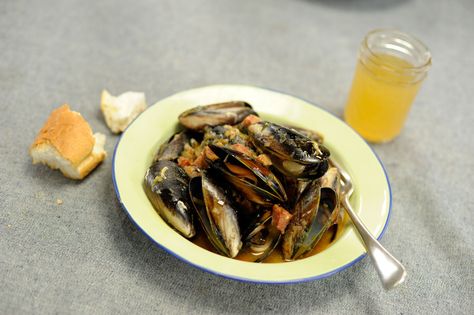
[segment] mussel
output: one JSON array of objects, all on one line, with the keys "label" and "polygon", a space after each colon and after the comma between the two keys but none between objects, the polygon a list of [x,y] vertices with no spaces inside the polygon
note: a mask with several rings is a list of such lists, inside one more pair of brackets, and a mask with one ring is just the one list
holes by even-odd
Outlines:
[{"label": "mussel", "polygon": [[201,176],[192,178],[189,185],[189,192],[195,209],[202,227],[211,243],[220,254],[230,257],[236,257],[242,246],[241,235],[237,215],[237,211],[231,201],[217,182],[210,176],[208,172],[204,171]]},{"label": "mussel", "polygon": [[162,144],[157,152],[154,157],[154,161],[161,160],[176,160],[179,156],[183,149],[186,143],[188,143],[191,138],[189,132],[185,131],[181,131],[173,135],[167,142]]},{"label": "mussel", "polygon": [[324,140],[324,136],[320,133],[316,131],[300,127],[290,126],[287,125],[286,127],[290,129],[293,129],[303,135],[309,138],[314,141],[315,141],[319,144],[323,144]]},{"label": "mussel", "polygon": [[262,205],[270,206],[276,203],[283,203],[287,200],[287,196],[284,187],[275,175],[266,167],[254,159],[238,151],[225,147],[210,145],[209,147],[216,155],[214,159],[209,161],[210,167],[221,173],[225,179],[244,195],[249,200],[257,204]]},{"label": "mussel", "polygon": [[268,210],[264,212],[250,225],[245,237],[245,245],[254,258],[254,262],[261,262],[269,256],[278,245],[283,236],[272,223],[272,211]]},{"label": "mussel", "polygon": [[283,186],[285,187],[288,197],[288,199],[287,204],[290,209],[293,209],[295,205],[302,193],[311,181],[311,179],[300,178],[284,176],[282,179]]},{"label": "mussel", "polygon": [[295,207],[292,218],[285,232],[282,244],[282,249],[284,260],[291,260],[296,259],[313,249],[330,226],[336,223],[339,212],[339,208],[340,176],[336,168],[330,168],[323,177],[313,180],[306,188],[301,195]]},{"label": "mussel", "polygon": [[191,201],[188,192],[188,186],[189,178],[181,167],[174,162],[166,160],[158,160],[153,163],[146,173],[144,181],[145,191],[149,199],[162,218],[172,227],[184,236],[191,239],[195,234],[195,229],[193,223],[193,210]]},{"label": "mussel", "polygon": [[328,170],[328,158],[330,154],[329,150],[322,145],[293,129],[282,126],[277,124],[264,121],[260,121],[248,126],[248,132],[254,145],[262,151],[270,156],[273,164],[276,168],[286,176],[302,178],[319,178]]},{"label": "mussel", "polygon": [[203,130],[207,126],[214,126],[228,124],[233,125],[239,123],[247,116],[251,114],[258,115],[248,103],[241,101],[232,101],[230,102],[220,103],[203,106],[198,106],[184,112],[179,116],[179,120],[182,125],[189,129],[199,131]]}]

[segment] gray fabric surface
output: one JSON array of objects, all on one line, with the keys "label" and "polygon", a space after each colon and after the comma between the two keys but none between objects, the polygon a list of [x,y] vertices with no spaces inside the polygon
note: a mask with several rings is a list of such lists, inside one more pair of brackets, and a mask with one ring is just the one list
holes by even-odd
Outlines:
[{"label": "gray fabric surface", "polygon": [[[474,313],[473,267],[474,253],[472,179],[474,175],[473,104],[474,3],[470,1],[379,1],[373,0],[263,1],[25,1],[2,0],[0,4],[0,182],[0,314],[42,313],[165,313],[169,314],[198,313],[401,313]],[[105,126],[98,107],[100,90],[105,87],[115,94],[130,90],[145,91],[149,104],[180,90],[217,83],[241,83],[268,87],[302,97],[318,104],[336,115],[341,115],[352,77],[359,43],[367,31],[379,27],[396,27],[419,36],[431,49],[434,57],[433,66],[412,110],[403,134],[392,143],[373,146],[386,166],[393,188],[393,215],[383,242],[407,267],[409,275],[406,283],[394,291],[383,292],[368,258],[328,279],[293,285],[255,285],[228,280],[195,269],[155,246],[133,226],[117,202],[111,180],[111,156],[118,137],[111,134]],[[31,165],[28,148],[50,111],[65,101],[83,114],[95,130],[107,134],[107,160],[83,182],[71,181],[45,167]],[[61,205],[55,204],[58,197],[65,202]]]}]

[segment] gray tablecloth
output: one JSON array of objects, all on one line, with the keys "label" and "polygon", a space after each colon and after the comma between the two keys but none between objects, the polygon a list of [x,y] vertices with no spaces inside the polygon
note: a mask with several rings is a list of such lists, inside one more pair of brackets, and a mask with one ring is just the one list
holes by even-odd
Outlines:
[{"label": "gray tablecloth", "polygon": [[[0,182],[0,314],[42,313],[165,313],[169,314],[208,313],[473,313],[473,287],[474,235],[473,231],[474,107],[474,3],[470,1],[417,1],[335,0],[303,1],[22,1],[5,0],[0,2]],[[393,215],[383,242],[406,266],[409,274],[407,282],[394,291],[383,292],[368,258],[328,279],[293,285],[256,285],[224,279],[193,268],[157,247],[136,229],[118,204],[111,181],[111,157],[118,138],[109,132],[99,110],[99,94],[103,87],[116,94],[129,90],[145,91],[149,104],[180,90],[217,83],[239,83],[269,87],[308,99],[337,115],[341,114],[353,74],[358,46],[366,31],[381,27],[395,27],[417,35],[431,48],[434,57],[433,66],[412,110],[403,134],[392,143],[373,146],[385,164],[393,188]],[[32,140],[52,109],[66,102],[83,114],[95,130],[107,134],[107,160],[83,182],[71,181],[43,166],[33,166],[27,152]]]}]

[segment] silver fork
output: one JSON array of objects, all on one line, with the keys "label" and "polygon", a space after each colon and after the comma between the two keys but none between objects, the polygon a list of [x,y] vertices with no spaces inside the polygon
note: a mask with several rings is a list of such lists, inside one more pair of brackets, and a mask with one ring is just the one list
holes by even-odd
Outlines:
[{"label": "silver fork", "polygon": [[402,283],[405,279],[407,274],[404,266],[381,245],[371,234],[355,212],[350,204],[349,199],[354,190],[350,176],[338,163],[331,159],[330,162],[337,168],[341,175],[342,189],[342,205],[346,210],[350,217],[363,242],[362,242],[372,262],[376,269],[383,286],[387,290],[391,289]]}]

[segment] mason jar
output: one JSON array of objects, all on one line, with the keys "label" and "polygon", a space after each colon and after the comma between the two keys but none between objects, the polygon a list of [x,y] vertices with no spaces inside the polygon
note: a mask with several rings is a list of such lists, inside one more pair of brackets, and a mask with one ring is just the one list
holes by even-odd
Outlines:
[{"label": "mason jar", "polygon": [[431,53],[421,41],[410,35],[396,30],[378,29],[368,33],[362,42],[359,51],[356,69],[344,114],[345,121],[364,138],[371,142],[386,142],[392,140],[401,132],[411,106],[431,64]]}]

